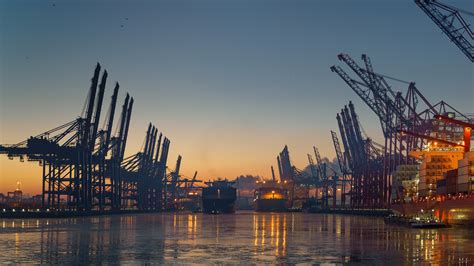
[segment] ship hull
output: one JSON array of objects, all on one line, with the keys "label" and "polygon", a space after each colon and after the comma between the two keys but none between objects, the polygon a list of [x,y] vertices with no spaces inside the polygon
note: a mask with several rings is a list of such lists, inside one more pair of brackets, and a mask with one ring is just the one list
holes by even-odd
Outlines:
[{"label": "ship hull", "polygon": [[474,225],[474,196],[469,198],[451,199],[440,201],[427,201],[414,203],[392,204],[391,208],[395,211],[407,215],[414,215],[419,214],[423,209],[423,212],[430,211],[438,218],[445,223],[452,225]]},{"label": "ship hull", "polygon": [[181,200],[179,203],[179,209],[189,211],[195,212],[201,209],[201,199],[199,198],[189,198],[185,200]]},{"label": "ship hull", "polygon": [[202,204],[203,212],[211,214],[226,213],[234,213],[235,211],[236,193],[236,189],[231,187],[219,188],[211,187],[203,188],[202,197]]},{"label": "ship hull", "polygon": [[235,211],[235,199],[203,199],[203,212],[206,213],[210,214],[229,213],[234,213]]},{"label": "ship hull", "polygon": [[256,199],[254,203],[254,210],[258,212],[284,212],[287,210],[286,206],[287,200],[285,199]]}]

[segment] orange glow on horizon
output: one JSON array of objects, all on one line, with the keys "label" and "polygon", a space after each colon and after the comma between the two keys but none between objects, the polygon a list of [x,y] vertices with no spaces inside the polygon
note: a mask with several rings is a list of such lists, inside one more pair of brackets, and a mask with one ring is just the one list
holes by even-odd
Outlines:
[{"label": "orange glow on horizon", "polygon": [[[239,126],[225,126],[197,131],[195,135],[189,135],[189,131],[183,130],[186,126],[162,123],[162,128],[171,128],[164,134],[170,137],[171,141],[170,153],[168,159],[168,170],[174,170],[178,154],[183,156],[181,174],[186,177],[192,178],[194,171],[198,171],[197,179],[204,181],[213,180],[219,177],[233,179],[241,175],[251,175],[260,176],[267,179],[271,179],[270,165],[276,165],[276,155],[281,151],[285,144],[289,146],[292,163],[299,168],[304,168],[308,163],[306,154],[311,151],[312,145],[319,139],[327,139],[317,136],[319,132],[305,131],[292,138],[289,134],[274,136],[274,129],[264,128],[256,128],[251,132]],[[0,155],[0,194],[15,190],[17,181],[21,181],[23,193],[33,195],[40,194],[42,189],[42,168],[38,162],[30,162],[26,160],[21,163],[18,157],[11,160],[5,155]],[[47,128],[51,128],[55,125],[53,121],[48,121],[48,123],[41,126],[29,124],[27,128],[16,124],[12,126],[15,130],[0,132],[0,144],[15,143],[27,139],[28,135],[18,133],[19,130],[36,134]],[[128,139],[126,156],[138,151],[142,144],[146,126],[137,125],[139,121],[132,121],[131,134]],[[334,157],[332,142],[328,139],[319,143],[321,153],[330,158]]]}]

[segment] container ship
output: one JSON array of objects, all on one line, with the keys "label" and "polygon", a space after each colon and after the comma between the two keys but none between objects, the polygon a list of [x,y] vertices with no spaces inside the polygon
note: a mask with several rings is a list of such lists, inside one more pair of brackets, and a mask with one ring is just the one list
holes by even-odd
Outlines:
[{"label": "container ship", "polygon": [[208,214],[231,213],[235,213],[235,202],[237,197],[236,188],[232,186],[235,183],[224,180],[218,180],[213,182],[206,182],[207,186],[202,189],[202,204],[203,212]]},{"label": "container ship", "polygon": [[193,188],[193,189],[187,192],[185,196],[186,197],[179,198],[177,201],[178,210],[183,210],[187,211],[198,212],[202,210],[202,206],[201,208],[202,203],[201,194],[198,188]]},{"label": "container ship", "polygon": [[399,187],[397,191],[392,191],[392,195],[399,194],[391,206],[392,210],[398,213],[409,216],[414,216],[427,212],[431,213],[439,219],[444,222],[451,225],[474,225],[474,151],[463,151],[462,149],[444,146],[434,143],[429,143],[425,150],[417,151],[412,151],[410,155],[420,160],[422,164],[416,165],[407,165],[399,166],[394,174],[394,187]]},{"label": "container ship", "polygon": [[255,192],[254,203],[254,210],[260,212],[283,212],[287,210],[288,198],[288,190],[277,186],[271,185],[267,187],[262,187],[258,188]]}]

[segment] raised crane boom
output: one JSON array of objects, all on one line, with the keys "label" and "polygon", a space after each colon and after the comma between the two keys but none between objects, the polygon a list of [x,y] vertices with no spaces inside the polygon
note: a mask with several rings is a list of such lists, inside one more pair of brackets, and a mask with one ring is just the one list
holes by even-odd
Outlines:
[{"label": "raised crane boom", "polygon": [[317,169],[319,174],[320,179],[325,179],[325,171],[323,174],[323,167],[322,165],[323,163],[320,156],[319,150],[314,146],[313,147],[313,148],[315,155],[317,165]]},{"label": "raised crane boom", "polygon": [[474,62],[474,46],[472,42],[474,39],[474,32],[470,28],[470,27],[461,15],[459,10],[435,0],[415,0],[415,2],[435,23],[462,52],[468,57],[471,62]]},{"label": "raised crane boom", "polygon": [[309,154],[307,154],[308,159],[311,173],[313,178],[317,180],[318,178],[316,169],[314,163],[312,156]]},{"label": "raised crane boom", "polygon": [[340,168],[342,174],[346,174],[348,172],[346,168],[346,164],[338,138],[336,132],[335,132],[331,130],[331,134],[335,150],[337,159],[339,164]]},{"label": "raised crane boom", "polygon": [[108,119],[107,117],[107,122],[104,145],[103,156],[106,156],[107,154],[111,138],[112,132],[113,121],[114,119],[116,106],[119,88],[119,86],[118,82],[117,82],[113,93],[110,105],[109,114]]},{"label": "raised crane boom", "polygon": [[276,179],[273,166],[271,166],[272,178],[272,180],[275,184],[276,180]]}]

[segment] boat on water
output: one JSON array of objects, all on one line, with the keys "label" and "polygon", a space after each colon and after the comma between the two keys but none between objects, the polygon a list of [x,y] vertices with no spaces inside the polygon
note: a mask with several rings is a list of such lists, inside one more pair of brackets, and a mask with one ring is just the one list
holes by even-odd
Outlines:
[{"label": "boat on water", "polygon": [[432,220],[434,221],[417,221],[410,224],[411,227],[414,228],[421,228],[419,229],[428,228],[444,228],[448,226],[442,222]]},{"label": "boat on water", "polygon": [[235,213],[235,202],[237,197],[236,188],[232,186],[234,183],[227,180],[218,180],[211,182],[206,182],[207,187],[202,188],[202,209],[203,213],[213,214],[226,213]]},{"label": "boat on water", "polygon": [[271,185],[267,187],[262,187],[258,188],[255,192],[254,203],[254,210],[260,212],[282,212],[287,211],[288,195],[288,190],[286,189]]},{"label": "boat on water", "polygon": [[418,229],[429,228],[443,228],[448,226],[432,214],[421,213],[414,216],[399,215],[393,214],[385,217],[383,221],[387,224],[391,224],[407,226],[414,228],[420,228]]},{"label": "boat on water", "polygon": [[[393,173],[392,196],[394,196],[390,208],[395,212],[408,216],[415,216],[423,211],[431,213],[442,222],[451,225],[474,225],[474,150],[469,150],[470,140],[466,134],[471,132],[457,129],[453,134],[448,136],[450,141],[464,141],[466,147],[453,146],[430,141],[420,149],[410,150],[409,156],[417,159],[416,163],[405,165],[399,165]],[[448,127],[442,124],[442,128],[447,129]],[[450,127],[453,131],[456,127]]]},{"label": "boat on water", "polygon": [[451,225],[474,225],[474,194],[466,195],[458,195],[450,198],[446,198],[422,200],[416,202],[400,203],[391,204],[391,209],[396,212],[409,216],[415,216],[421,212],[430,210],[436,218],[445,223]]},{"label": "boat on water", "polygon": [[384,216],[384,220],[385,224],[406,225],[410,225],[411,218],[407,216],[391,214],[385,217]]},{"label": "boat on water", "polygon": [[182,198],[178,199],[176,205],[178,206],[177,210],[182,210],[196,212],[198,212],[203,208],[201,207],[202,203],[201,194],[194,189],[193,191],[188,192],[186,196]]}]

